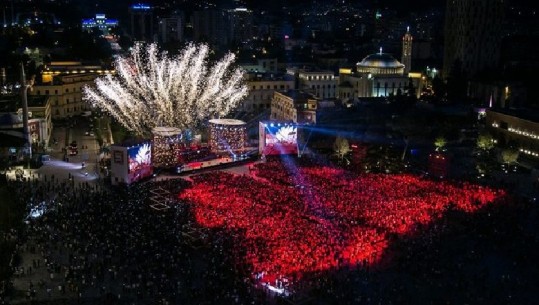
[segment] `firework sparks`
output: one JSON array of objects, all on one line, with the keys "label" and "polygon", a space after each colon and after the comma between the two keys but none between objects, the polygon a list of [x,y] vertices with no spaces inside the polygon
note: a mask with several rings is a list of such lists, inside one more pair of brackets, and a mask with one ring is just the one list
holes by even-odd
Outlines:
[{"label": "firework sparks", "polygon": [[94,88],[84,87],[84,98],[93,105],[109,113],[121,124],[129,130],[140,135],[147,135],[154,127],[161,126],[176,127],[182,129],[191,129],[207,118],[226,116],[249,92],[243,81],[243,70],[231,67],[235,58],[231,52],[211,66],[208,62],[209,49],[207,45],[189,44],[178,56],[170,56],[164,52],[160,52],[155,44],[144,45],[136,44],[128,55],[115,60],[116,76],[109,75],[96,79]]}]

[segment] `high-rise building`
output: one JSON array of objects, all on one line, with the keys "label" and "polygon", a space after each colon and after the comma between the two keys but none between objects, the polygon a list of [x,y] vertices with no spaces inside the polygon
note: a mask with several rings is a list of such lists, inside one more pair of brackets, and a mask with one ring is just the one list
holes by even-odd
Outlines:
[{"label": "high-rise building", "polygon": [[145,42],[153,41],[154,30],[153,9],[150,5],[146,4],[139,3],[133,5],[129,7],[129,12],[131,36],[133,40],[138,41],[147,41]]},{"label": "high-rise building", "polygon": [[193,37],[196,42],[206,42],[215,46],[221,46],[226,45],[229,41],[230,28],[229,17],[226,11],[222,10],[208,9],[205,10],[193,12],[192,19]]},{"label": "high-rise building", "polygon": [[184,18],[178,15],[174,15],[166,18],[160,18],[158,24],[158,33],[159,41],[163,43],[167,43],[171,41],[175,41],[180,42],[184,40]]},{"label": "high-rise building", "polygon": [[461,70],[462,76],[470,78],[483,71],[495,68],[498,66],[500,55],[500,48],[502,36],[502,27],[504,16],[504,0],[447,0],[445,28],[445,39],[444,62],[443,73],[444,77],[448,77],[453,69]]},{"label": "high-rise building", "polygon": [[231,35],[232,40],[239,43],[248,41],[253,38],[253,12],[245,8],[237,8],[227,11],[230,17]]},{"label": "high-rise building", "polygon": [[409,27],[407,27],[407,31],[403,37],[402,40],[402,54],[401,61],[403,65],[404,63],[404,74],[407,75],[411,70],[412,47],[412,43],[413,39],[412,35],[411,35]]}]

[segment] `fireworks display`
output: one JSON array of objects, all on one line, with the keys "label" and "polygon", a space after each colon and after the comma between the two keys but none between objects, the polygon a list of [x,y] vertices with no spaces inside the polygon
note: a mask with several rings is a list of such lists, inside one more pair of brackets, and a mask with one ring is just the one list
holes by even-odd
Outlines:
[{"label": "fireworks display", "polygon": [[96,79],[95,88],[85,87],[84,92],[85,100],[110,114],[121,124],[129,130],[139,135],[149,135],[152,129],[158,126],[176,127],[183,130],[195,128],[200,122],[209,118],[226,116],[248,93],[247,87],[243,82],[243,73],[241,69],[232,67],[235,57],[231,52],[211,65],[208,60],[209,50],[207,45],[189,44],[178,56],[171,56],[165,52],[160,52],[155,44],[144,45],[138,44],[133,47],[128,56],[120,57],[115,61],[116,75],[109,75]]}]

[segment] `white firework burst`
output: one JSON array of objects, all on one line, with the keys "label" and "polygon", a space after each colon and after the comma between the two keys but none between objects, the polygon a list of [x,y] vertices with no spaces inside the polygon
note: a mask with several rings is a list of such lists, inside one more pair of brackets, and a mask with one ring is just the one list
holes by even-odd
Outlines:
[{"label": "white firework burst", "polygon": [[96,79],[94,88],[88,87],[84,88],[84,98],[93,105],[109,113],[121,124],[129,130],[139,135],[147,135],[156,126],[176,127],[182,129],[192,129],[205,119],[226,116],[249,92],[243,81],[243,70],[232,67],[235,57],[231,52],[212,65],[208,61],[209,47],[203,44],[189,44],[178,56],[171,56],[164,52],[160,52],[155,44],[136,44],[127,56],[117,58],[115,62],[116,76],[109,75]]}]

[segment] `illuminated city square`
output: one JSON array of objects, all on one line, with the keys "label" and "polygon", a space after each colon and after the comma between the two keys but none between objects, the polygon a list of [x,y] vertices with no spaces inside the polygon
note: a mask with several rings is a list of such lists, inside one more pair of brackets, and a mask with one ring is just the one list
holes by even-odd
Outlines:
[{"label": "illuminated city square", "polygon": [[0,4],[0,304],[251,305],[536,304],[539,281],[539,94],[534,80],[539,64],[537,0],[378,0],[374,1],[330,0],[145,0],[4,0]]}]

